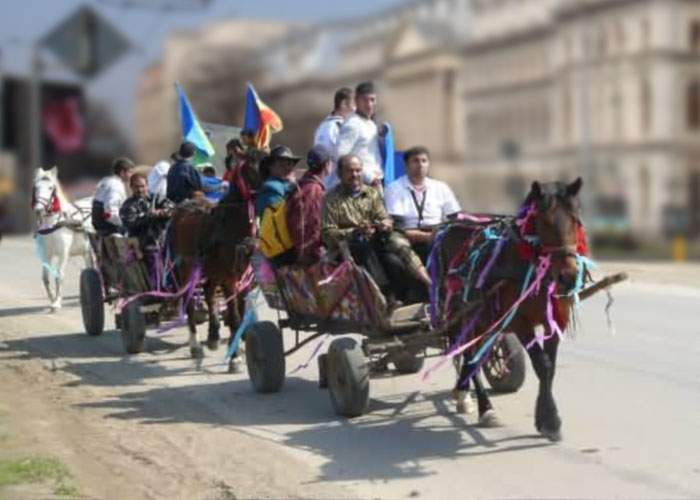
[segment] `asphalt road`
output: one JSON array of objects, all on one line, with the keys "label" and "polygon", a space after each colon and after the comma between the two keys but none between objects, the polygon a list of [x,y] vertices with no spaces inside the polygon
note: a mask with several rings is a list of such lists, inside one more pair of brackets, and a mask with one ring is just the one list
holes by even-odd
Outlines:
[{"label": "asphalt road", "polygon": [[[532,422],[537,383],[531,368],[520,393],[492,398],[505,427],[494,429],[477,428],[474,415],[458,416],[447,392],[454,380],[450,367],[423,383],[418,375],[372,379],[370,414],[350,421],[334,416],[327,393],[316,387],[316,363],[289,376],[281,393],[263,396],[253,392],[245,375],[226,375],[222,350],[208,354],[200,369],[189,359],[184,329],[150,340],[147,354],[124,357],[118,333],[112,330],[95,339],[83,334],[76,292],[79,260],[70,264],[64,310],[50,315],[39,277],[40,269],[29,238],[6,238],[0,246],[0,360],[19,374],[32,363],[50,375],[35,378],[58,395],[49,410],[85,423],[90,433],[74,430],[74,437],[47,437],[46,441],[65,455],[88,494],[101,498],[250,498],[255,497],[380,498],[700,498],[700,328],[697,323],[700,284],[690,277],[700,275],[697,267],[658,267],[634,264],[633,280],[614,289],[614,334],[606,327],[604,293],[581,305],[577,334],[562,345],[554,391],[563,421],[564,441],[555,445],[537,435]],[[306,360],[313,345],[287,359],[288,372]],[[7,384],[0,387],[29,399],[42,392]],[[605,269],[627,268],[619,262]]]}]

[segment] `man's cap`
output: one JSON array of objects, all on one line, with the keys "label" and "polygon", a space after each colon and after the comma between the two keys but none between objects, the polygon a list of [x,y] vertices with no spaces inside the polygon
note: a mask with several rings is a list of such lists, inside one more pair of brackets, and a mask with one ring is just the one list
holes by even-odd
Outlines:
[{"label": "man's cap", "polygon": [[327,147],[323,145],[319,144],[313,147],[308,153],[307,156],[306,161],[309,167],[316,168],[320,167],[327,162],[332,159],[331,153]]},{"label": "man's cap", "polygon": [[180,147],[178,152],[178,156],[183,159],[189,159],[195,156],[196,151],[196,147],[193,143],[189,142],[183,142]]},{"label": "man's cap", "polygon": [[295,165],[301,158],[294,155],[292,151],[289,147],[285,146],[277,146],[272,149],[268,157],[270,160],[281,159],[286,159],[292,161]]}]

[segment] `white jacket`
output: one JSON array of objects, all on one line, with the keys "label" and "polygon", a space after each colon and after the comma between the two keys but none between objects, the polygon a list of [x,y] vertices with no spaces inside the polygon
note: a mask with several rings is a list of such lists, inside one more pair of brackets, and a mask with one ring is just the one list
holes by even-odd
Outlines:
[{"label": "white jacket", "polygon": [[147,179],[149,192],[161,199],[166,198],[167,190],[167,175],[171,166],[170,162],[162,160],[156,163],[149,173]]},{"label": "white jacket", "polygon": [[323,145],[332,153],[335,151],[340,130],[344,120],[345,119],[341,116],[331,114],[326,116],[316,130],[314,136],[314,145]]},{"label": "white jacket", "polygon": [[[331,155],[335,155],[339,133],[345,118],[341,116],[331,114],[326,116],[316,130],[314,137],[314,146],[321,145],[327,148]],[[330,173],[324,180],[324,184],[327,190],[335,186],[338,182],[336,167],[338,161],[333,161],[333,166]]]},{"label": "white jacket", "polygon": [[379,143],[378,127],[375,122],[356,113],[351,113],[341,127],[335,152],[335,160],[347,154],[353,154],[359,157],[363,165],[363,179],[366,184],[370,184],[376,179],[383,179],[382,158]]},{"label": "white jacket", "polygon": [[127,198],[126,188],[120,177],[114,175],[104,178],[98,183],[94,197],[94,201],[98,201],[102,203],[104,210],[107,215],[106,221],[117,226],[121,226],[122,222],[119,216],[119,211],[122,205]]}]

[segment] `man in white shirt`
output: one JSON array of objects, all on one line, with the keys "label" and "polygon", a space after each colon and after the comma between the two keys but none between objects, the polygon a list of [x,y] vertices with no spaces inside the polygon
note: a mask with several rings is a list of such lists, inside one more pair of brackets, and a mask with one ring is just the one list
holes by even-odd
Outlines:
[{"label": "man in white shirt", "polygon": [[126,185],[128,183],[134,168],[134,164],[129,158],[117,158],[113,164],[113,175],[104,178],[98,183],[93,200],[92,213],[92,222],[95,229],[102,236],[123,232],[123,225],[119,214],[121,206],[127,198]]},{"label": "man in white shirt", "polygon": [[393,217],[398,228],[403,229],[404,233],[421,259],[425,264],[431,247],[434,236],[433,227],[445,221],[449,216],[460,212],[461,208],[453,192],[446,183],[429,178],[428,173],[430,162],[429,153],[426,147],[419,146],[407,150],[404,154],[404,160],[406,167],[406,174],[390,184],[387,188],[385,194],[385,203],[389,214]]},{"label": "man in white shirt", "polygon": [[147,178],[148,192],[161,200],[166,198],[167,190],[167,174],[171,166],[171,161],[161,160],[156,163],[149,173]]},{"label": "man in white shirt", "polygon": [[[353,99],[353,90],[347,87],[342,87],[335,92],[334,99],[334,107],[332,112],[327,116],[324,119],[318,127],[314,135],[314,146],[324,146],[328,151],[335,152],[340,130],[343,123],[347,116],[355,111]],[[330,174],[324,178],[324,184],[327,189],[334,187],[339,181],[336,171],[336,166],[334,161]]]},{"label": "man in white shirt", "polygon": [[335,159],[351,154],[360,158],[363,166],[363,180],[365,184],[381,189],[381,182],[383,178],[382,158],[380,149],[378,128],[373,119],[376,110],[377,96],[372,82],[362,82],[355,88],[355,97],[356,111],[348,116],[340,130],[335,153]]}]

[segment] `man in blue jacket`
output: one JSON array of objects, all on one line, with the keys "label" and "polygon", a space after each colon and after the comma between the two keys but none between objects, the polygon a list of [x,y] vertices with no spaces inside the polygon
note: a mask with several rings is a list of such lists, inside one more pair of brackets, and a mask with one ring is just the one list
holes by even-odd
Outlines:
[{"label": "man in blue jacket", "polygon": [[175,162],[168,172],[167,179],[167,198],[177,205],[187,199],[191,199],[196,191],[202,191],[202,182],[199,174],[191,162],[196,152],[196,146],[190,142],[185,142],[180,146]]}]

